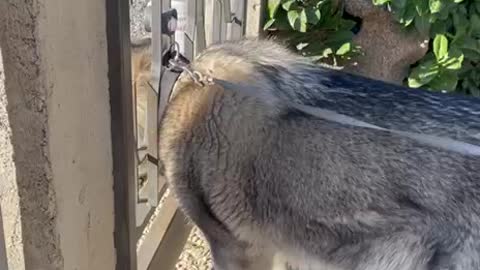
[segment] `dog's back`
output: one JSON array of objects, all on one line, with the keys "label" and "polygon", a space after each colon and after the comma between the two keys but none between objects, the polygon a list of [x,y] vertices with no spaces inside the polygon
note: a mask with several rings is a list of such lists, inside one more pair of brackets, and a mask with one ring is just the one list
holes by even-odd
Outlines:
[{"label": "dog's back", "polygon": [[[174,90],[174,95],[163,117],[160,132],[160,159],[164,166],[164,172],[184,212],[203,232],[209,242],[217,269],[270,269],[277,263],[282,266],[285,260],[304,269],[376,269],[380,270],[447,269],[480,269],[480,186],[479,182],[480,158],[461,150],[429,144],[417,139],[382,130],[341,123],[289,106],[290,101],[303,101],[315,87],[314,81],[298,76],[299,72],[315,73],[314,67],[271,42],[242,41],[214,46],[196,59],[192,68],[214,78],[243,86],[233,89],[217,84],[200,87],[183,73]],[[478,113],[465,110],[465,114],[474,120],[479,118]],[[254,95],[245,95],[240,89],[250,90]]]}]

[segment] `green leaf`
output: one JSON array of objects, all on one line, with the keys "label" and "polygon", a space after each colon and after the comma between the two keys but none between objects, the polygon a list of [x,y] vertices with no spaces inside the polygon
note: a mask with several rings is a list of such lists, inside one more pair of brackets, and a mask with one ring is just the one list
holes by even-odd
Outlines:
[{"label": "green leaf", "polygon": [[326,46],[331,47],[339,47],[345,43],[351,41],[353,37],[354,36],[352,32],[347,30],[341,30],[336,32],[327,38],[324,42]]},{"label": "green leaf", "polygon": [[452,72],[442,72],[437,76],[428,84],[429,86],[432,90],[441,91],[445,91],[450,92],[455,90],[457,86],[458,80],[456,73]]},{"label": "green leaf", "polygon": [[314,6],[318,9],[319,8],[328,2],[330,1],[324,0],[320,0],[319,1],[318,0]]},{"label": "green leaf", "polygon": [[432,23],[430,23],[430,33],[432,38],[433,38],[438,34],[442,34],[446,32],[447,26],[444,21],[436,21]]},{"label": "green leaf", "polygon": [[305,47],[301,50],[307,55],[312,55],[317,56],[324,53],[322,52],[326,49],[325,44],[324,44],[321,42],[316,41],[318,40],[312,39],[312,42],[309,42],[308,46]]},{"label": "green leaf", "polygon": [[469,25],[469,21],[468,21],[467,17],[462,14],[458,13],[453,13],[452,15],[453,25],[455,29],[456,33],[457,36],[465,34]]},{"label": "green leaf", "polygon": [[405,12],[400,21],[400,23],[404,24],[405,26],[409,26],[413,21],[416,15],[416,11],[415,6],[411,5],[408,5],[405,10]]},{"label": "green leaf", "polygon": [[273,18],[271,19],[269,19],[265,24],[263,28],[263,30],[267,30],[271,27],[272,27],[275,22],[275,19]]},{"label": "green leaf", "polygon": [[471,34],[473,37],[480,38],[480,16],[477,14],[472,14],[470,20]]},{"label": "green leaf", "polygon": [[475,39],[471,37],[466,37],[468,38],[460,39],[458,40],[458,44],[455,45],[461,50],[464,55],[465,59],[467,59],[472,62],[479,63],[480,61],[480,40],[475,40]]},{"label": "green leaf", "polygon": [[445,35],[437,34],[434,39],[433,44],[433,51],[435,55],[437,60],[439,60],[441,59],[447,54],[448,50],[448,39],[444,36]]},{"label": "green leaf", "polygon": [[292,10],[288,12],[287,17],[288,15],[288,20],[291,27],[295,30],[300,29],[299,12],[295,10]]},{"label": "green leaf", "polygon": [[289,11],[294,9],[298,6],[297,5],[295,0],[289,0],[285,1],[282,5],[283,9],[287,11]]},{"label": "green leaf", "polygon": [[430,11],[432,14],[440,12],[442,10],[443,6],[444,5],[442,0],[429,0],[429,7]]},{"label": "green leaf", "polygon": [[[441,8],[440,12],[437,13],[438,17],[438,19],[443,20],[447,20],[450,13],[451,8],[447,5],[446,4]],[[451,4],[453,3],[449,3],[447,4]]]},{"label": "green leaf", "polygon": [[281,1],[282,0],[268,0],[268,4],[267,7],[269,15],[270,18],[274,18],[277,11],[280,5]]},{"label": "green leaf", "polygon": [[428,35],[428,34],[430,30],[430,23],[428,22],[428,18],[424,16],[417,16],[414,21],[415,25],[415,27],[420,34],[424,35]]},{"label": "green leaf", "polygon": [[345,55],[347,53],[351,51],[352,45],[350,42],[348,42],[344,44],[334,53],[337,55]]},{"label": "green leaf", "polygon": [[430,60],[420,64],[420,65],[412,69],[412,70],[408,79],[408,83],[409,87],[416,88],[420,87],[428,83],[436,77],[439,73],[439,67],[436,63],[435,60]]},{"label": "green leaf", "polygon": [[331,48],[327,48],[323,50],[322,55],[323,57],[327,57],[334,52],[333,51]]},{"label": "green leaf", "polygon": [[275,30],[286,31],[290,31],[292,28],[288,20],[287,13],[285,10],[281,9],[279,9],[274,19],[275,19],[275,21],[274,26]]},{"label": "green leaf", "polygon": [[308,17],[305,9],[301,9],[303,10],[300,13],[300,32],[306,32],[307,30]]},{"label": "green leaf", "polygon": [[389,3],[392,7],[395,10],[399,11],[405,9],[407,6],[407,0],[393,0],[395,1],[390,1],[390,3]]},{"label": "green leaf", "polygon": [[428,1],[422,0],[414,0],[415,2],[415,7],[418,14],[423,17],[423,15],[427,14],[429,12],[429,8]]},{"label": "green leaf", "polygon": [[387,3],[391,1],[392,0],[373,0],[373,4],[376,5],[382,5]]},{"label": "green leaf", "polygon": [[307,17],[306,13],[304,9],[300,10],[302,11],[293,10],[289,11],[287,15],[288,17],[289,22],[292,28],[297,31],[304,33],[307,29]]},{"label": "green leaf", "polygon": [[456,70],[461,69],[464,58],[464,56],[460,49],[452,48],[448,53],[446,57],[440,61],[439,62],[440,65],[445,68],[451,70]]},{"label": "green leaf", "polygon": [[474,62],[477,63],[479,63],[480,61],[480,55],[479,51],[476,51],[468,49],[463,49],[464,58]]},{"label": "green leaf", "polygon": [[309,24],[315,25],[320,21],[321,15],[320,11],[319,9],[307,8],[305,10],[307,18]]}]

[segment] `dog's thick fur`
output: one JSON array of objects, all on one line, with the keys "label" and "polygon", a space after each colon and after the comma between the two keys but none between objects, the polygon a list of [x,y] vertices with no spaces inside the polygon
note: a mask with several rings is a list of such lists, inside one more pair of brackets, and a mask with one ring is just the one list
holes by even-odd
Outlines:
[{"label": "dog's thick fur", "polygon": [[[188,75],[182,74],[175,87],[173,96],[162,119],[160,129],[159,153],[164,172],[183,212],[201,229],[210,245],[216,270],[265,269],[282,269],[286,262],[300,269],[337,270],[471,270],[480,268],[480,157],[427,145],[416,140],[384,131],[338,123],[289,107],[287,101],[327,107],[386,128],[396,127],[404,130],[429,132],[472,143],[479,142],[480,124],[479,105],[472,99],[427,94],[423,92],[405,94],[413,103],[397,98],[403,95],[398,92],[411,90],[313,66],[280,46],[268,41],[250,41],[246,40],[212,46],[199,56],[192,65],[195,70],[232,83],[246,85],[261,92],[253,97],[217,84],[201,87],[194,83]],[[386,91],[369,94],[364,88],[392,88],[390,96]],[[441,128],[450,120],[471,121],[465,124],[456,123],[454,128]],[[369,102],[383,102],[392,104],[378,104],[379,110],[370,103],[354,107],[355,103],[362,104],[362,98]]]}]

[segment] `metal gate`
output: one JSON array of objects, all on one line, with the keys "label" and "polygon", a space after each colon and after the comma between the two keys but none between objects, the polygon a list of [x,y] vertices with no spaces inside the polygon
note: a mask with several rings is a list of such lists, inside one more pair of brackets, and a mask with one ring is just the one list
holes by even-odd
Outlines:
[{"label": "metal gate", "polygon": [[[129,0],[107,0],[107,23],[112,129],[114,163],[115,217],[115,244],[117,251],[117,270],[173,270],[191,229],[186,223],[186,219],[178,209],[175,200],[168,193],[165,181],[158,173],[158,135],[157,130],[159,105],[166,100],[164,87],[169,87],[174,79],[162,65],[162,56],[173,41],[178,43],[180,51],[190,61],[210,44],[228,40],[241,39],[249,30],[251,35],[256,35],[260,31],[261,9],[261,0],[152,0],[146,15],[146,29],[151,33],[152,47],[152,89],[147,94],[144,124],[143,141],[139,138],[137,131],[135,98],[132,93],[130,47]],[[253,26],[246,29],[246,17]],[[254,14],[246,15],[249,11]]]}]

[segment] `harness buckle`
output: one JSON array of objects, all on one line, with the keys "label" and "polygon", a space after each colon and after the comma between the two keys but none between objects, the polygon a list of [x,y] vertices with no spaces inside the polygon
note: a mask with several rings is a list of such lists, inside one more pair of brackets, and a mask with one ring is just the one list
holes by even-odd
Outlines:
[{"label": "harness buckle", "polygon": [[190,66],[190,61],[179,52],[179,44],[176,42],[172,42],[171,46],[166,51],[163,56],[162,60],[162,64],[167,70],[178,73],[186,72],[193,80],[197,84],[204,87],[207,82],[209,84],[213,82],[211,79],[206,77],[198,71],[193,71]]}]

